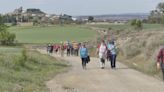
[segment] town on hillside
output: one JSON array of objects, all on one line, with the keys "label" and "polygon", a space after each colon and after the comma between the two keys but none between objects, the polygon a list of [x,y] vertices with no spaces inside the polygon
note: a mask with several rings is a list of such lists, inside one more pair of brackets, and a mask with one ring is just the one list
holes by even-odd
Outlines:
[{"label": "town on hillside", "polygon": [[21,8],[16,9],[12,12],[4,14],[5,22],[6,23],[12,23],[12,25],[30,24],[32,25],[47,24],[57,24],[62,22],[69,23],[76,19],[69,15],[65,14],[55,15],[57,14],[48,14],[44,12],[39,9],[34,8],[30,8],[25,10],[23,10],[23,7],[19,7]]},{"label": "town on hillside", "polygon": [[95,15],[77,16],[73,16],[66,14],[48,14],[43,11],[39,9],[33,8],[31,8],[24,10],[23,7],[19,7],[21,8],[18,8],[9,13],[4,14],[5,23],[10,23],[12,25],[31,25],[35,26],[40,25],[45,25],[64,24],[68,24],[72,23],[79,24],[92,23],[90,24],[99,23],[108,23],[123,24],[127,23],[131,20],[133,19],[144,20],[148,19],[149,14],[123,14],[115,15],[117,14],[103,15]]}]

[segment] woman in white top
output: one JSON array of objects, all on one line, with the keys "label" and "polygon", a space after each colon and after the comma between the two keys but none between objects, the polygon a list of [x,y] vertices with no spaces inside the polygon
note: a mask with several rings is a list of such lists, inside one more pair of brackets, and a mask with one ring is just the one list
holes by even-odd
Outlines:
[{"label": "woman in white top", "polygon": [[104,39],[101,43],[101,44],[98,48],[98,52],[100,60],[100,65],[101,69],[104,69],[105,67],[105,62],[107,50],[107,49]]}]

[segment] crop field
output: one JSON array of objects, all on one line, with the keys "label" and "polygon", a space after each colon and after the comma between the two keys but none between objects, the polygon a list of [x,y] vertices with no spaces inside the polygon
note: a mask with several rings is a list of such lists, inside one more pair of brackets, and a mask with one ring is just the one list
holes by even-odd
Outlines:
[{"label": "crop field", "polygon": [[10,26],[9,31],[16,34],[16,40],[20,43],[58,43],[62,41],[68,41],[66,40],[73,41],[78,41],[78,42],[91,40],[92,39],[95,37],[96,33],[97,32],[92,31],[89,27],[76,25],[67,25],[63,26],[59,26],[43,27],[11,27]]}]

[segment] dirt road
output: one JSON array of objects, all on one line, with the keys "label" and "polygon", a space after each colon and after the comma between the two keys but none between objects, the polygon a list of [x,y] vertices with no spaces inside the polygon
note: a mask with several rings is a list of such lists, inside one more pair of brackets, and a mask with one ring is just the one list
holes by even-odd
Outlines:
[{"label": "dirt road", "polygon": [[[87,65],[87,70],[83,70],[81,66],[81,61],[79,57],[63,57],[62,59],[66,60],[67,61],[72,65],[72,68],[66,73],[61,74],[57,75],[54,79],[51,80],[46,83],[48,88],[50,89],[50,92],[164,92],[164,84],[162,81],[146,75],[135,70],[131,69],[124,65],[118,62],[117,63],[117,69],[115,70],[110,69],[109,62],[106,62],[106,68],[104,69],[100,69],[98,59],[96,58],[91,58],[91,62]],[[45,53],[45,51],[41,50],[40,51],[41,53]],[[58,56],[52,55],[59,58],[61,58]]]}]

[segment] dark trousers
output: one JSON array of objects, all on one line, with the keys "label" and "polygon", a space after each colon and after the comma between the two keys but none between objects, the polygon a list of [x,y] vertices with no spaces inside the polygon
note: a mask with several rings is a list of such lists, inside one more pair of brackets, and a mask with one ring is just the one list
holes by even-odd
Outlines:
[{"label": "dark trousers", "polygon": [[81,58],[82,62],[82,68],[85,69],[86,69],[87,58]]},{"label": "dark trousers", "polygon": [[115,68],[116,66],[116,54],[111,54],[110,56],[111,64],[111,68]]},{"label": "dark trousers", "polygon": [[67,49],[67,56],[70,56],[70,49]]},{"label": "dark trousers", "polygon": [[74,49],[74,55],[77,56],[78,56],[78,49]]},{"label": "dark trousers", "polygon": [[110,58],[111,54],[109,50],[107,52],[107,60],[110,61],[111,61]]},{"label": "dark trousers", "polygon": [[72,47],[70,50],[71,55],[73,56],[74,52],[74,49]]},{"label": "dark trousers", "polygon": [[163,82],[164,80],[164,63],[161,63],[161,67],[163,75]]}]

